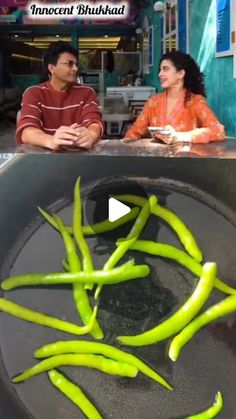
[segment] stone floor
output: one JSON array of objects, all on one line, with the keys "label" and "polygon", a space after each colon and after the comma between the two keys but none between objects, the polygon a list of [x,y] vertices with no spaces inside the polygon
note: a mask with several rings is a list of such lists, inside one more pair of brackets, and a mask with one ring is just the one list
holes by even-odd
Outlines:
[{"label": "stone floor", "polygon": [[8,120],[6,121],[0,121],[0,153],[2,147],[5,148],[9,146],[10,147],[15,145],[15,132],[16,126],[14,121]]}]

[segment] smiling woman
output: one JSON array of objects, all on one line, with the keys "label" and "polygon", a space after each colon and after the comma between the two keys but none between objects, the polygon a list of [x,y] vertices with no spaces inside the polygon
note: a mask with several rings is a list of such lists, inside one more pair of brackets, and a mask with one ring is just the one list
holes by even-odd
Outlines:
[{"label": "smiling woman", "polygon": [[138,139],[145,137],[149,126],[163,128],[156,133],[156,138],[161,140],[168,144],[179,142],[208,143],[212,141],[219,141],[224,140],[225,136],[224,128],[218,120],[207,104],[203,76],[197,64],[190,55],[184,53],[179,51],[174,51],[166,54],[161,58],[159,77],[164,92],[150,98],[144,108],[142,113],[131,128],[126,133],[125,138]]}]

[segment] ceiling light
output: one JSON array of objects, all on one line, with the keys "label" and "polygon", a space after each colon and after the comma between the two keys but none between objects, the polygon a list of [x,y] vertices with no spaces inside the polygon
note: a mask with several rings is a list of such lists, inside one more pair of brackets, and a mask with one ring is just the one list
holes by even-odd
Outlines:
[{"label": "ceiling light", "polygon": [[165,4],[161,1],[156,1],[153,6],[154,11],[158,13],[163,13],[165,9]]},{"label": "ceiling light", "polygon": [[22,54],[17,54],[14,53],[10,55],[15,58],[29,60],[33,61],[42,62],[42,60],[41,59],[30,56],[20,55]]}]

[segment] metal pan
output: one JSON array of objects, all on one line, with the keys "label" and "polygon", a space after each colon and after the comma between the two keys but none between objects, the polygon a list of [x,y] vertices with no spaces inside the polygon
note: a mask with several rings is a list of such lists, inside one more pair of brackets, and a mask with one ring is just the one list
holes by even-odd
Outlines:
[{"label": "metal pan", "polygon": [[[93,190],[96,196],[94,186],[98,180],[110,178],[112,187],[126,191],[124,176],[138,182],[148,193],[158,195],[160,202],[172,209],[185,221],[196,237],[206,259],[218,262],[220,277],[236,287],[236,272],[234,254],[236,243],[236,194],[234,186],[236,167],[234,161],[172,159],[83,157],[67,155],[59,156],[32,155],[28,156],[18,156],[1,169],[0,198],[0,256],[1,278],[16,273],[44,271],[55,271],[60,269],[60,260],[64,255],[63,246],[56,232],[45,224],[37,212],[37,205],[58,211],[66,222],[70,222],[73,185],[77,176],[82,175],[83,199]],[[173,364],[167,357],[167,342],[140,348],[126,348],[140,357],[163,375],[174,387],[174,392],[169,392],[140,373],[136,379],[129,379],[107,376],[91,369],[66,367],[60,369],[83,388],[105,418],[141,418],[178,419],[186,417],[211,405],[218,389],[224,394],[225,406],[219,418],[236,419],[236,408],[234,392],[236,371],[236,327],[235,316],[231,315],[199,332],[183,350],[178,361]],[[33,353],[41,345],[61,339],[76,339],[76,337],[28,323],[1,313],[0,318],[0,419],[71,419],[84,417],[75,406],[50,385],[47,374],[43,374],[21,384],[12,385],[9,379],[35,363]],[[104,287],[100,300],[99,319],[103,327],[106,342],[117,345],[116,336],[120,334],[134,334],[152,327],[178,308],[193,290],[197,280],[188,271],[169,261],[129,252],[138,262],[145,261],[152,267],[150,278],[133,281],[119,285]],[[40,288],[36,289],[29,288],[19,289],[7,293],[6,298],[40,311],[76,322],[78,318],[73,303],[70,289],[55,287],[55,289]],[[113,240],[126,234],[129,225],[109,235],[88,239],[96,267],[100,268],[114,248]],[[182,247],[176,236],[164,222],[152,217],[142,237]],[[208,305],[223,298],[219,292],[214,291]]]}]

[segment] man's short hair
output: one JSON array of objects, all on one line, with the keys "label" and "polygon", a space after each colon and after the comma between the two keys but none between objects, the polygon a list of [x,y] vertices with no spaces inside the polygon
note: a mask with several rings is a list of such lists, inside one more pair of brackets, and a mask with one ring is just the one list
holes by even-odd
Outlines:
[{"label": "man's short hair", "polygon": [[78,58],[78,54],[75,48],[73,48],[71,44],[64,42],[60,41],[52,44],[44,55],[43,60],[45,68],[45,69],[48,73],[48,65],[51,64],[56,65],[61,54],[64,53],[69,53],[73,55],[76,59]]}]

